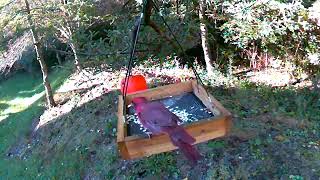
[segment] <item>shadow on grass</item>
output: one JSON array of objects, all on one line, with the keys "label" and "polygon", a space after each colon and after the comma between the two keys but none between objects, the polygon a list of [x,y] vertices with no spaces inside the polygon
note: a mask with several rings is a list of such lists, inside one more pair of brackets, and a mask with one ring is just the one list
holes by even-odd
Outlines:
[{"label": "shadow on grass", "polygon": [[9,100],[13,99],[17,97],[29,97],[30,95],[31,94],[27,94],[23,95],[19,93],[25,91],[27,92],[30,91],[36,91],[32,94],[34,94],[40,91],[42,80],[41,82],[41,77],[34,77],[30,74],[25,72],[19,72],[12,77],[4,81],[0,82],[0,96],[2,100]]},{"label": "shadow on grass", "polygon": [[[20,98],[31,97],[36,94],[38,94],[44,91],[44,88],[42,83],[42,79],[41,75],[36,76],[32,76],[31,74],[24,72],[19,72],[12,77],[7,80],[0,82],[0,100],[5,101],[9,101],[16,98]],[[54,71],[52,71],[49,75],[49,80],[53,89],[55,89],[61,85],[61,84],[66,78],[70,73],[65,70],[61,70],[60,74],[58,69]]]},{"label": "shadow on grass", "polygon": [[0,111],[3,111],[9,107],[10,106],[6,103],[0,103]]},{"label": "shadow on grass", "polygon": [[[220,178],[227,179],[236,177],[236,179],[246,178],[262,179],[266,177],[278,179],[291,177],[311,179],[317,179],[320,174],[319,168],[320,154],[316,149],[319,148],[320,144],[315,142],[320,139],[320,133],[316,130],[320,128],[320,93],[306,88],[301,89],[283,88],[276,88],[248,83],[243,83],[237,88],[227,88],[219,87],[207,89],[233,113],[233,127],[229,136],[223,139],[210,141],[203,147],[203,151],[211,152],[207,156],[213,162],[210,168],[208,168],[207,177],[214,179]],[[312,148],[303,148],[308,144],[317,144]],[[219,146],[223,144],[222,148],[215,146]]]},{"label": "shadow on grass", "polygon": [[9,117],[8,117],[0,122],[0,136],[2,141],[1,144],[0,149],[0,153],[2,156],[6,154],[6,152],[11,145],[18,139],[22,136],[23,137],[30,131],[31,127],[32,121],[43,112],[44,108],[44,107],[39,105],[39,101],[37,101],[26,109],[20,112],[16,113],[10,113]]},{"label": "shadow on grass", "polygon": [[[41,82],[41,78],[39,79],[33,79],[25,73],[21,73],[5,81],[0,83],[0,100],[4,102],[8,102],[12,101],[12,103],[6,105],[3,110],[4,111],[7,109],[13,109],[22,104],[23,104],[21,111],[12,113],[2,114],[8,117],[6,117],[0,121],[0,142],[1,140],[0,152],[1,160],[8,155],[7,152],[9,148],[20,142],[20,140],[26,139],[26,135],[30,130],[32,122],[36,119],[43,113],[44,109],[43,101],[43,96],[37,97],[28,104],[24,104],[27,98],[32,98],[36,93],[40,94],[43,90]],[[50,79],[53,80],[51,84],[54,90],[61,85],[61,83],[65,80],[69,73],[64,71],[55,71],[50,74],[51,75]],[[30,93],[24,94],[21,98],[18,94],[25,91],[30,91]],[[0,162],[1,166],[6,166],[6,163]],[[0,177],[2,173],[0,169]]]},{"label": "shadow on grass", "polygon": [[[23,177],[33,177],[40,173],[42,178],[64,177],[69,178],[84,178],[93,175],[98,169],[103,174],[107,174],[106,166],[111,167],[113,162],[118,159],[115,145],[116,127],[116,104],[118,92],[110,92],[96,99],[74,108],[69,112],[51,120],[39,127],[36,133],[30,133],[30,129],[24,144],[29,144],[32,146],[29,151],[26,146],[22,146],[21,154],[16,157],[6,157],[5,161],[10,162],[11,159],[27,159],[32,162],[37,158],[37,163],[33,164],[27,172],[24,168],[26,163],[21,162],[17,164],[10,164],[15,167],[15,173],[10,169],[5,168],[2,177],[11,177],[17,174],[27,174]],[[63,108],[68,108],[68,103],[66,103]],[[96,169],[88,169],[93,166]],[[43,170],[38,168],[43,166]],[[19,114],[23,115],[23,111]],[[116,165],[118,169],[118,164],[114,164]],[[13,154],[13,152],[8,153]]]},{"label": "shadow on grass", "polygon": [[30,153],[24,161],[16,158],[7,158],[3,177],[13,177],[23,173],[24,177],[57,178],[99,178],[106,179],[139,178],[146,179],[150,178],[179,179],[187,177],[196,179],[239,178],[287,178],[291,175],[305,177],[310,180],[320,175],[318,162],[320,158],[320,154],[315,149],[302,147],[318,140],[320,135],[317,131],[319,127],[320,111],[319,93],[305,89],[298,90],[287,88],[275,88],[264,86],[258,86],[248,83],[243,83],[237,88],[208,87],[209,92],[213,94],[223,105],[233,113],[233,120],[234,124],[230,136],[196,145],[204,157],[196,168],[190,167],[182,155],[170,152],[143,158],[139,160],[127,161],[122,161],[117,153],[116,140],[116,133],[117,91],[110,92],[78,107],[74,107],[71,111],[50,121],[39,128],[34,136],[27,142],[31,144]]},{"label": "shadow on grass", "polygon": [[[35,102],[31,101],[37,100],[38,96],[44,93],[44,88],[42,83],[42,79],[41,75],[36,78],[28,73],[21,72],[7,80],[0,83],[0,102],[9,104],[4,110],[6,109],[15,108],[22,105],[25,106],[30,105]],[[70,72],[64,69],[54,69],[49,75],[49,79],[52,89],[54,90],[58,88],[70,74]],[[8,103],[12,101],[15,103]],[[43,97],[43,96],[39,98],[41,99]]]}]

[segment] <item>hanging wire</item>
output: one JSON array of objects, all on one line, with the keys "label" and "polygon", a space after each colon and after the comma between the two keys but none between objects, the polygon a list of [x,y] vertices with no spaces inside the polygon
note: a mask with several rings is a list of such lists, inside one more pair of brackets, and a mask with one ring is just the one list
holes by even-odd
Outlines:
[{"label": "hanging wire", "polygon": [[163,16],[160,10],[158,5],[152,0],[150,0],[152,3],[155,9],[159,14],[163,22],[168,29],[174,39],[175,42],[177,43],[180,50],[183,54],[184,58],[186,58],[190,65],[192,70],[196,77],[197,82],[201,84],[203,87],[204,85],[204,84],[194,66],[193,63],[184,50],[184,49],[181,44],[177,39],[175,35],[170,27]]},{"label": "hanging wire", "polygon": [[[129,81],[129,77],[131,76],[131,73],[133,65],[134,56],[139,33],[143,16],[146,7],[146,3],[148,0],[145,0],[143,2],[143,6],[141,14],[137,19],[135,24],[135,28],[133,32],[133,38],[132,47],[130,53],[130,57],[128,65],[124,84],[125,84],[124,88],[123,97],[124,106],[123,107],[124,113],[126,110],[126,99]],[[195,75],[197,82],[203,86],[204,86],[204,84],[199,75],[196,69],[193,64],[193,63],[184,50],[181,44],[177,39],[172,30],[162,15],[158,5],[152,0],[149,0],[151,2],[156,11],[158,12],[163,22],[168,29],[174,39],[175,42],[177,43],[180,50],[183,54],[184,58],[186,58],[192,70]],[[211,99],[206,89],[204,88],[205,91],[211,103]]]},{"label": "hanging wire", "polygon": [[[175,35],[166,21],[164,17],[163,17],[158,5],[152,0],[150,0],[153,5],[153,6],[159,14],[163,22],[168,29],[175,41],[178,45],[181,52],[182,51],[184,58],[186,58],[189,63],[194,74],[196,78],[198,84],[200,84],[204,89],[205,93],[206,93],[210,103],[212,102],[212,100],[207,90],[204,85],[204,84],[199,75],[196,69],[193,64],[193,63],[184,50],[184,49],[181,44],[177,39]],[[199,93],[199,88],[197,85],[197,87]]]},{"label": "hanging wire", "polygon": [[[133,64],[135,51],[139,33],[143,16],[144,12],[144,8],[142,8],[142,12],[141,12],[140,16],[136,17],[136,21],[135,26],[133,33],[133,37],[132,46],[130,51],[130,55],[129,62],[127,68],[127,70],[124,84],[125,84],[123,92],[123,99],[124,105],[123,109],[125,113],[126,109],[126,99],[128,87],[129,81],[129,79],[131,75]],[[143,7],[145,7],[145,3],[144,2]]]}]

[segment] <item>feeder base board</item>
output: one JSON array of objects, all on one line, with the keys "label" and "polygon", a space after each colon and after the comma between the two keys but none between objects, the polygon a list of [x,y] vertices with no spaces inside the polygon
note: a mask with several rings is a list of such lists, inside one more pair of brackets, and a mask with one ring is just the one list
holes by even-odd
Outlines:
[{"label": "feeder base board", "polygon": [[184,126],[187,132],[195,138],[196,140],[195,144],[207,141],[216,138],[224,136],[228,133],[231,125],[231,115],[212,95],[208,95],[202,86],[198,85],[195,81],[191,81],[164,86],[146,90],[127,95],[125,102],[123,102],[122,96],[119,96],[118,113],[118,127],[117,138],[118,148],[123,159],[133,159],[178,149],[171,142],[168,135],[164,134],[156,135],[151,138],[139,135],[134,135],[128,136],[127,125],[125,122],[125,112],[123,112],[123,105],[130,105],[132,98],[141,96],[146,97],[149,101],[162,99],[190,92],[194,93],[197,97],[215,116],[199,121],[193,122]]}]

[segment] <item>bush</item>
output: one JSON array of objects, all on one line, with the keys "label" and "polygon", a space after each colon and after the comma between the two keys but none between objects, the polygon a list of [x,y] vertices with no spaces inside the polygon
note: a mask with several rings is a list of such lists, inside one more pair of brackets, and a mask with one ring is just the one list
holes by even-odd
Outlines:
[{"label": "bush", "polygon": [[320,37],[316,35],[319,31],[319,26],[309,16],[309,11],[304,7],[300,1],[296,1],[292,3],[282,3],[274,0],[268,1],[257,1],[247,2],[239,0],[233,1],[226,1],[214,4],[214,9],[222,9],[221,14],[224,18],[224,22],[219,28],[226,43],[228,43],[236,47],[244,56],[246,58],[250,60],[252,66],[255,68],[266,66],[270,60],[277,58],[294,62],[299,65],[306,67],[317,65],[319,64],[320,52],[318,47],[320,46]]}]

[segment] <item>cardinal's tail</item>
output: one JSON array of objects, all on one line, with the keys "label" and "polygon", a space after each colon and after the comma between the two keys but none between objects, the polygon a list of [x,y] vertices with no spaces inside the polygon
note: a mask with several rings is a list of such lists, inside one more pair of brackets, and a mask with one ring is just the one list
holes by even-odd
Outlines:
[{"label": "cardinal's tail", "polygon": [[190,161],[193,165],[197,163],[197,162],[201,157],[201,156],[197,150],[190,144],[184,142],[180,140],[179,140],[177,144],[180,150],[186,157],[186,158],[190,160]]},{"label": "cardinal's tail", "polygon": [[190,144],[194,143],[196,140],[189,134],[188,133],[183,127],[177,125],[177,126],[166,131],[169,134],[173,144],[176,146],[179,146],[175,143],[178,142],[180,139],[183,142]]},{"label": "cardinal's tail", "polygon": [[199,153],[191,144],[195,142],[195,139],[185,131],[185,129],[179,126],[177,126],[174,131],[173,131],[169,134],[172,142],[175,146],[179,147],[179,148],[186,157],[194,164],[201,158],[201,155]]}]

